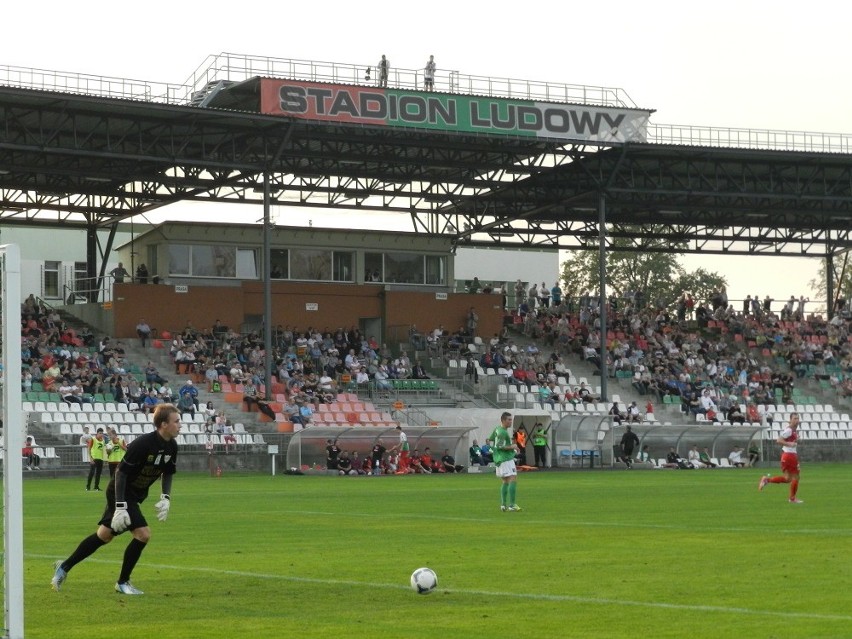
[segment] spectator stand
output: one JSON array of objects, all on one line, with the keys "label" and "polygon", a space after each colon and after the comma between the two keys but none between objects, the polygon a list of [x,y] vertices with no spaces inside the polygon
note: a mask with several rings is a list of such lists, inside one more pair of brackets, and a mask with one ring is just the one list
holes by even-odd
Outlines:
[{"label": "spectator stand", "polygon": [[[316,425],[293,434],[288,446],[286,456],[286,469],[311,470],[326,471],[326,452],[327,440],[337,440],[341,450],[356,451],[363,457],[369,455],[374,445],[379,441],[389,450],[398,444],[399,437],[395,427],[374,427],[370,426],[340,427]],[[430,448],[437,453],[448,448],[457,460],[468,460],[468,435],[477,428],[468,426],[442,427],[428,427],[406,426],[404,430],[408,437],[410,450]]]}]

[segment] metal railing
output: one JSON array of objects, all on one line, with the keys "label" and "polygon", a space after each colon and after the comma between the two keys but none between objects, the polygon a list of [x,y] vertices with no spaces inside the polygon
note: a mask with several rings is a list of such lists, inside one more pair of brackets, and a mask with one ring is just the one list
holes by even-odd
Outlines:
[{"label": "metal railing", "polygon": [[[285,78],[320,82],[375,86],[378,78],[376,64],[357,64],[264,57],[223,52],[206,58],[182,84],[174,84],[69,72],[0,65],[0,85],[181,105],[193,104],[220,81],[239,82],[255,77]],[[647,140],[653,144],[764,149],[786,151],[840,153],[852,153],[852,134],[648,123]],[[638,108],[627,93],[620,88],[461,74],[456,70],[438,70],[435,75],[434,90],[446,93],[547,101],[627,108]],[[389,72],[388,87],[394,89],[423,89],[423,69],[392,68]]]},{"label": "metal railing", "polygon": [[838,153],[852,153],[852,134],[829,133],[759,129],[724,128],[703,126],[648,123],[647,129],[647,142],[654,144],[665,144],[727,148],[748,148],[787,151]]}]

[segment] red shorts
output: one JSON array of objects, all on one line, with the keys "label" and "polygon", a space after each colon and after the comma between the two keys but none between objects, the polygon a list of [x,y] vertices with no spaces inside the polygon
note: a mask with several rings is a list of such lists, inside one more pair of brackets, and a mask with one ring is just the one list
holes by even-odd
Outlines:
[{"label": "red shorts", "polygon": [[795,453],[788,453],[784,452],[781,457],[781,468],[782,472],[793,474],[800,474],[798,455]]}]

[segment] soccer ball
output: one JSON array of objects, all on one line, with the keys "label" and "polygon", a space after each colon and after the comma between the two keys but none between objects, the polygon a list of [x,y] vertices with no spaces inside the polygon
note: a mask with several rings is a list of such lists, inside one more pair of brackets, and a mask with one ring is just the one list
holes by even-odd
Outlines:
[{"label": "soccer ball", "polygon": [[410,579],[410,583],[413,590],[419,594],[428,594],[434,591],[437,587],[437,575],[433,570],[427,567],[422,567],[413,572]]}]

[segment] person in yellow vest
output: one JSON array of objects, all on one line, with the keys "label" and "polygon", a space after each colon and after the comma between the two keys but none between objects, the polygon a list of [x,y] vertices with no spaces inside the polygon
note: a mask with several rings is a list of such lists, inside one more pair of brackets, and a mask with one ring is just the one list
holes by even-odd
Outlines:
[{"label": "person in yellow vest", "polygon": [[108,442],[105,447],[105,451],[107,455],[107,460],[109,468],[110,478],[113,478],[118,467],[126,452],[127,445],[123,437],[121,437],[115,429],[110,428],[109,433],[110,437]]},{"label": "person in yellow vest", "polygon": [[541,423],[535,425],[534,433],[532,438],[533,440],[535,466],[543,468],[547,467],[547,454],[548,442],[547,431],[550,429],[545,429]]},{"label": "person in yellow vest", "polygon": [[103,428],[98,428],[95,435],[91,440],[89,444],[89,449],[90,467],[86,487],[86,491],[90,491],[92,487],[92,481],[94,478],[94,491],[101,491],[99,485],[104,463],[107,455],[105,449],[107,441]]}]

